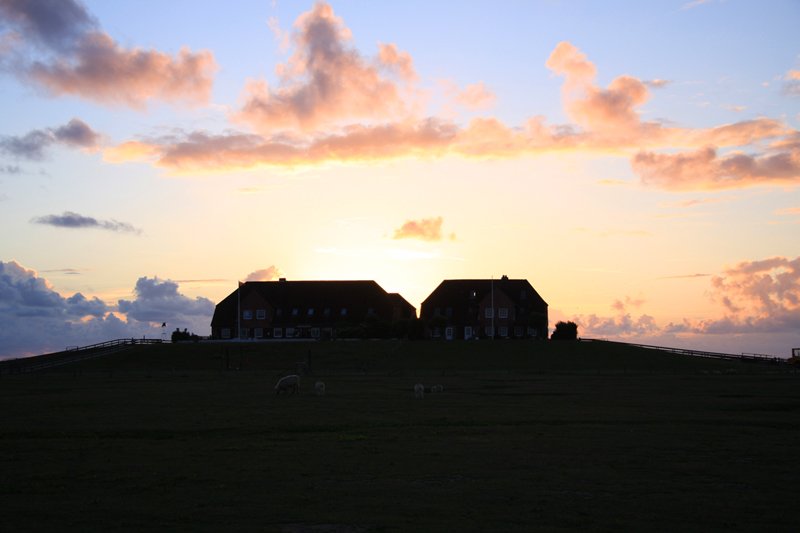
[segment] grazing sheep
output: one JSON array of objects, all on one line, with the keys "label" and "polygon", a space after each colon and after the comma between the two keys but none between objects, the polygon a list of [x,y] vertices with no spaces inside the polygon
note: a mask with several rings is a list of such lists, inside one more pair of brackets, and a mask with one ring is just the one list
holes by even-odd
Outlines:
[{"label": "grazing sheep", "polygon": [[321,381],[317,381],[314,386],[316,395],[321,396],[325,395],[325,392],[326,388],[325,383]]},{"label": "grazing sheep", "polygon": [[300,379],[298,375],[294,374],[292,375],[288,375],[280,379],[275,386],[276,395],[282,392],[288,392],[292,394],[299,391],[299,381]]},{"label": "grazing sheep", "polygon": [[421,383],[417,383],[414,387],[414,397],[420,399],[424,397],[425,387]]},{"label": "grazing sheep", "polygon": [[443,392],[444,389],[442,385],[438,384],[433,386],[430,388],[431,393],[439,393]]}]

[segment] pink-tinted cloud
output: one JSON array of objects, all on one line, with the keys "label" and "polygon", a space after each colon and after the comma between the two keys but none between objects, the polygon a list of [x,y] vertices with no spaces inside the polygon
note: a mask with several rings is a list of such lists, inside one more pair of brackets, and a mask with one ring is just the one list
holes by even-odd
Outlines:
[{"label": "pink-tinted cloud", "polygon": [[113,38],[100,30],[95,19],[78,3],[72,0],[53,2],[34,1],[28,2],[5,0],[0,3],[0,11],[5,17],[13,38],[9,55],[14,54],[17,74],[53,95],[70,95],[106,104],[144,108],[147,102],[155,99],[173,102],[203,103],[208,101],[216,65],[212,53],[205,51],[193,53],[183,48],[175,57],[155,50],[125,49],[118,45]]},{"label": "pink-tinted cloud", "polygon": [[631,162],[632,169],[641,179],[644,184],[670,190],[730,189],[761,185],[800,185],[800,148],[765,154],[752,155],[739,152],[720,156],[715,148],[707,147],[693,152],[673,154],[662,154],[650,152],[641,152],[635,155]]},{"label": "pink-tinted cloud", "polygon": [[351,35],[350,31],[329,5],[319,2],[295,21],[292,37],[295,50],[287,63],[277,67],[282,79],[278,87],[269,87],[265,81],[251,81],[245,89],[244,104],[234,118],[264,133],[286,130],[311,131],[326,127],[334,127],[361,121],[371,121],[407,116],[408,108],[402,97],[402,89],[390,74],[406,79],[415,76],[410,56],[390,44],[381,46],[377,65],[363,57],[350,43]]},{"label": "pink-tinted cloud", "polygon": [[283,276],[283,273],[278,268],[272,265],[267,268],[258,270],[252,272],[246,276],[245,281],[272,281],[279,278]]},{"label": "pink-tinted cloud", "polygon": [[120,47],[107,35],[100,32],[86,35],[79,45],[73,57],[48,64],[37,62],[30,66],[27,72],[30,78],[55,95],[67,94],[107,104],[119,104],[141,109],[149,101],[154,99],[172,102],[183,101],[195,104],[207,102],[210,95],[213,73],[216,67],[212,54],[208,52],[193,53],[183,48],[175,58],[159,51],[135,49],[129,51]]},{"label": "pink-tinted cloud", "polygon": [[455,95],[455,101],[459,104],[471,110],[488,109],[495,103],[496,98],[494,94],[486,88],[483,82],[467,85],[464,89]]},{"label": "pink-tinted cloud", "polygon": [[[763,118],[704,128],[667,127],[661,123],[641,120],[639,108],[649,97],[648,84],[632,76],[618,76],[604,89],[595,84],[596,68],[581,51],[567,41],[558,44],[545,64],[564,79],[562,90],[563,105],[575,123],[550,126],[542,116],[534,116],[520,126],[509,126],[493,116],[476,118],[465,124],[436,117],[418,118],[401,95],[416,77],[412,58],[392,45],[380,45],[378,58],[367,60],[349,45],[350,32],[327,4],[321,3],[297,19],[293,35],[295,51],[287,63],[280,66],[281,82],[277,89],[254,80],[245,91],[245,103],[235,118],[254,127],[258,134],[230,131],[224,134],[197,132],[126,142],[105,151],[107,161],[148,160],[175,173],[204,173],[269,166],[295,167],[327,163],[371,161],[408,157],[441,157],[449,155],[483,158],[505,158],[559,151],[590,151],[633,157],[632,166],[645,185],[671,190],[716,189],[760,185],[795,184],[800,134],[775,119]],[[460,100],[473,106],[488,102],[490,94],[482,84],[474,84],[461,91],[452,82],[444,88],[452,104]],[[676,149],[694,150],[675,154]],[[731,149],[748,149],[732,153]]]},{"label": "pink-tinted cloud", "polygon": [[794,96],[800,96],[800,70],[789,70],[784,77],[784,84],[783,88],[785,93]]},{"label": "pink-tinted cloud", "polygon": [[[393,239],[417,239],[425,241],[442,241],[442,231],[443,217],[436,217],[417,220],[411,220],[407,221],[399,228],[395,230]],[[455,235],[451,235],[452,240]]]}]

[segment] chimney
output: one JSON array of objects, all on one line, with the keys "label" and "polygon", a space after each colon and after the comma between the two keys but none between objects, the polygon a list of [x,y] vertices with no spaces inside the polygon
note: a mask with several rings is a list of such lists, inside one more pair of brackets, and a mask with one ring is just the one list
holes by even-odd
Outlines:
[{"label": "chimney", "polygon": [[286,282],[286,278],[285,277],[281,277],[280,279],[279,277],[279,282]]},{"label": "chimney", "polygon": [[509,279],[507,275],[502,275],[501,280],[502,281],[508,281],[508,279]]}]

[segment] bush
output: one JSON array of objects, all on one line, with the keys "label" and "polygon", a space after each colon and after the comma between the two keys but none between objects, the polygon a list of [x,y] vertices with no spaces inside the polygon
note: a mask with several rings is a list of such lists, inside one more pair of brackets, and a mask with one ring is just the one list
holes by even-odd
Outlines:
[{"label": "bush", "polygon": [[555,328],[551,336],[551,340],[577,340],[578,336],[577,332],[578,328],[577,324],[571,321],[567,322],[559,321],[561,322],[556,323]]},{"label": "bush", "polygon": [[177,328],[173,333],[172,331],[171,340],[174,343],[184,341],[194,341],[196,342],[200,340],[199,336],[193,333],[188,332],[186,328],[182,331]]}]

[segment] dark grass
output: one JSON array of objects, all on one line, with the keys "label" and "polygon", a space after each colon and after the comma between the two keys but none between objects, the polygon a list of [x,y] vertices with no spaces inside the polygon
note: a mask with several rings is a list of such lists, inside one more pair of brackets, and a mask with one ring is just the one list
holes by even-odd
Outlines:
[{"label": "dark grass", "polygon": [[[800,377],[785,366],[706,360],[600,344],[497,342],[448,343],[338,342],[331,343],[197,344],[143,347],[47,373],[0,378],[0,501],[3,530],[106,530],[375,531],[685,530],[796,531],[800,525],[795,503],[800,474],[797,449],[800,435]],[[274,379],[306,358],[310,349],[314,377],[304,377],[300,396],[273,396]],[[446,392],[415,401],[411,388],[417,382],[443,385]],[[328,395],[316,398],[311,391],[315,379],[326,381]]]}]

